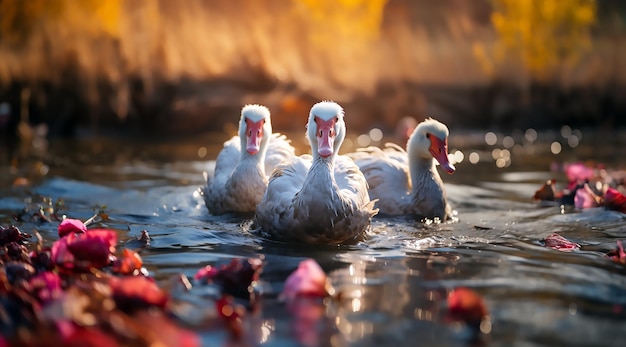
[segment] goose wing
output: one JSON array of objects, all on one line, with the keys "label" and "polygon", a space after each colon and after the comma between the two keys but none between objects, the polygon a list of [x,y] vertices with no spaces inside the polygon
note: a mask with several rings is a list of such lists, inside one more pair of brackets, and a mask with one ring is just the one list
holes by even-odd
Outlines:
[{"label": "goose wing", "polygon": [[241,155],[241,144],[239,136],[235,136],[225,142],[223,148],[218,155],[216,161],[214,174],[212,179],[205,175],[205,179],[207,179],[207,186],[214,182],[226,182],[239,162]]},{"label": "goose wing", "polygon": [[290,158],[277,165],[269,180],[268,187],[261,201],[257,207],[256,214],[257,223],[262,226],[264,230],[271,233],[274,230],[282,229],[288,224],[293,222],[294,209],[293,202],[295,196],[302,188],[306,179],[312,160],[310,155],[302,155],[302,156]]},{"label": "goose wing", "polygon": [[373,202],[371,205],[368,190],[368,184],[365,177],[359,168],[350,157],[342,155],[337,157],[334,170],[335,180],[340,192],[344,198],[354,202],[358,208],[361,208],[368,205],[374,215]]},{"label": "goose wing", "polygon": [[411,188],[407,151],[394,144],[387,143],[384,150],[377,147],[370,147],[359,149],[354,153],[349,154],[359,168],[363,173],[369,185],[369,193],[370,199],[378,199],[377,206],[382,214],[399,214],[403,210]]},{"label": "goose wing", "polygon": [[275,167],[282,162],[287,159],[291,158],[295,156],[295,150],[290,141],[286,136],[279,133],[273,133],[269,143],[265,159],[265,171],[267,176],[270,176]]}]

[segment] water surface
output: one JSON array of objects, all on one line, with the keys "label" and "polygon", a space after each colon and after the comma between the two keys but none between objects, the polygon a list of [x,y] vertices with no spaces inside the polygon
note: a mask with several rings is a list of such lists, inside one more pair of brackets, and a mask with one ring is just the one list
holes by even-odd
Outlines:
[{"label": "water surface", "polygon": [[[219,135],[202,158],[198,158],[202,144],[181,143],[164,145],[140,144],[129,141],[84,141],[54,144],[40,160],[27,162],[18,168],[1,172],[0,225],[15,223],[24,231],[38,230],[48,244],[57,239],[57,223],[42,223],[32,218],[18,223],[11,218],[22,209],[62,201],[67,216],[84,220],[103,207],[111,219],[99,225],[122,230],[122,242],[130,241],[146,229],[153,240],[141,254],[147,268],[163,287],[179,272],[190,277],[202,266],[224,264],[234,258],[263,257],[264,267],[258,289],[262,295],[260,310],[246,317],[246,344],[251,345],[280,346],[318,345],[323,346],[459,346],[472,345],[509,346],[621,346],[626,340],[626,266],[609,261],[604,255],[615,247],[615,240],[626,238],[626,215],[599,208],[581,211],[568,207],[538,205],[529,199],[545,180],[554,177],[564,182],[565,178],[548,170],[554,155],[545,152],[516,158],[514,164],[500,169],[489,160],[472,165],[466,160],[458,164],[455,175],[442,174],[458,221],[443,224],[425,223],[407,218],[375,218],[367,240],[356,245],[337,247],[314,247],[281,243],[263,238],[250,231],[250,219],[233,216],[210,216],[197,189],[203,184],[202,171],[211,170],[220,140]],[[307,257],[318,261],[344,299],[321,308],[316,321],[295,317],[277,298],[288,275]],[[492,332],[472,342],[462,328],[445,323],[445,298],[450,289],[461,286],[472,288],[484,298],[491,314]],[[225,330],[203,324],[201,318],[214,308],[209,288],[194,287],[190,292],[178,295],[181,320],[200,334],[205,345],[230,345]],[[562,252],[544,247],[542,240],[554,231],[582,245],[580,252]],[[25,187],[12,184],[16,177],[28,177],[31,184]]]}]

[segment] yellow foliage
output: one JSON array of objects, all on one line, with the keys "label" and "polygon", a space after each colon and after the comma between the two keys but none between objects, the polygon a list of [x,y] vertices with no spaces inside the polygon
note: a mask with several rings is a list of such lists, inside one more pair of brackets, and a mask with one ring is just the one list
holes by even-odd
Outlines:
[{"label": "yellow foliage", "polygon": [[7,40],[16,45],[28,39],[33,32],[39,29],[39,25],[43,22],[62,22],[77,32],[87,32],[93,34],[103,33],[112,36],[118,36],[121,5],[121,0],[82,0],[78,1],[72,0],[1,0],[0,5],[0,38]]},{"label": "yellow foliage", "polygon": [[58,1],[44,0],[30,0],[26,1],[18,0],[2,0],[0,3],[0,40],[12,44],[18,44],[27,39],[30,35],[44,19],[51,18],[58,18],[62,11],[62,6]]},{"label": "yellow foliage", "polygon": [[121,8],[121,0],[83,0],[79,1],[69,0],[56,0],[61,3],[64,9],[63,18],[64,23],[68,23],[73,30],[87,32],[93,35],[103,34],[115,37],[119,35],[119,24]]},{"label": "yellow foliage", "polygon": [[384,7],[387,0],[295,0],[303,5],[303,9],[305,13],[313,23],[315,29],[314,34],[318,39],[327,40],[330,42],[340,39],[362,42],[366,42],[378,38]]},{"label": "yellow foliage", "polygon": [[499,61],[511,54],[519,56],[527,69],[536,77],[541,78],[546,76],[550,69],[557,67],[561,64],[570,65],[575,63],[582,52],[591,46],[589,30],[596,20],[596,0],[494,0],[494,11],[490,17],[499,39],[495,54]]}]

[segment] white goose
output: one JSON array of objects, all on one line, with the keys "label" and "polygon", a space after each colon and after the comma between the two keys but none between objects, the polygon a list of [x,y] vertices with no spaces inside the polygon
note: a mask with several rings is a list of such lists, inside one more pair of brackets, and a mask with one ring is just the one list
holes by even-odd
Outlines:
[{"label": "white goose", "polygon": [[257,105],[247,105],[242,108],[239,126],[239,134],[226,141],[217,158],[213,177],[209,177],[205,171],[204,175],[206,184],[203,190],[205,203],[210,212],[215,215],[233,212],[237,213],[254,212],[265,191],[268,181],[268,176],[276,165],[282,161],[295,155],[295,150],[285,136],[272,132],[270,112],[265,106]]},{"label": "white goose", "polygon": [[337,155],[345,136],[344,111],[337,103],[324,101],[314,105],[310,111],[307,127],[307,135],[313,154],[293,158],[278,165],[271,177],[265,194],[256,211],[256,221],[262,230],[279,239],[320,244],[337,244],[357,241],[363,238],[373,216],[377,213],[367,191],[367,183],[364,176],[350,158]]},{"label": "white goose", "polygon": [[441,122],[428,118],[419,124],[414,130],[407,143],[407,151],[394,144],[387,143],[385,150],[375,147],[371,147],[360,149],[355,153],[348,154],[355,162],[364,174],[369,184],[369,194],[371,199],[378,199],[377,206],[381,214],[390,215],[414,215],[419,218],[437,218],[444,220],[451,216],[451,209],[447,201],[444,185],[436,168],[435,160],[439,162],[440,166],[449,173],[453,173],[455,169],[448,159],[447,140],[449,133],[448,128]]}]

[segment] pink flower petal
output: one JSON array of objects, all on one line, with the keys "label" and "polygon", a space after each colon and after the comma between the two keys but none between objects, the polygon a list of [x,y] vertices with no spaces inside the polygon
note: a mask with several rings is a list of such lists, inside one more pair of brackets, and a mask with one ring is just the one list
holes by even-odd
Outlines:
[{"label": "pink flower petal", "polygon": [[308,259],[301,262],[298,267],[287,279],[281,296],[289,301],[299,296],[305,296],[324,297],[329,295],[328,290],[328,283],[327,276],[315,260],[311,259]]},{"label": "pink flower petal", "polygon": [[51,248],[51,258],[54,263],[59,266],[63,267],[70,268],[74,266],[74,255],[70,252],[68,248],[68,244],[75,236],[75,234],[68,234],[68,235],[54,242]]},{"label": "pink flower petal", "polygon": [[587,166],[582,163],[574,163],[566,165],[565,170],[567,176],[570,183],[576,183],[580,181],[591,180],[595,175],[594,169]]},{"label": "pink flower petal", "polygon": [[70,233],[83,233],[87,231],[85,224],[81,221],[77,219],[66,218],[59,224],[58,229],[58,233],[60,237],[65,236]]},{"label": "pink flower petal", "polygon": [[75,256],[76,260],[88,261],[93,267],[102,267],[108,265],[110,261],[110,257],[115,251],[115,246],[117,242],[117,234],[114,230],[104,229],[92,229],[85,233],[76,235],[74,239],[67,246],[70,252]]},{"label": "pink flower petal", "polygon": [[574,204],[577,209],[586,209],[590,208],[599,207],[595,200],[593,195],[589,191],[586,186],[580,188],[576,190],[576,193],[574,199]]},{"label": "pink flower petal", "polygon": [[45,304],[60,297],[62,293],[61,283],[61,279],[58,274],[51,272],[44,272],[30,279],[29,283],[31,290],[39,300],[41,302]]},{"label": "pink flower petal", "polygon": [[69,269],[76,267],[83,268],[96,267],[100,268],[109,264],[117,242],[117,234],[114,230],[104,229],[93,229],[85,233],[79,234],[70,233],[54,243],[51,250],[51,258],[56,265]]},{"label": "pink flower petal", "polygon": [[215,277],[219,272],[218,268],[211,266],[212,265],[208,265],[203,268],[199,269],[194,276],[194,279],[199,281],[202,280],[207,281]]}]

